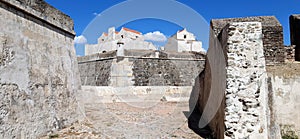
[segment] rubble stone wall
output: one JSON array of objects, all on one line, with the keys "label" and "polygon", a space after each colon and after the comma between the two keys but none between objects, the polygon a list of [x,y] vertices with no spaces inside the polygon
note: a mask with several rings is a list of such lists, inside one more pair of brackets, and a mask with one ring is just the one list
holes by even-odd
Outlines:
[{"label": "rubble stone wall", "polygon": [[240,22],[238,23],[231,23],[225,31],[228,35],[227,40],[227,65],[228,63],[227,72],[226,104],[225,113],[225,123],[226,129],[225,134],[226,138],[267,138],[268,133],[267,124],[267,94],[265,86],[266,84],[266,68],[263,51],[263,39],[261,22]]},{"label": "rubble stone wall", "polygon": [[262,24],[263,40],[264,50],[264,54],[267,66],[268,65],[272,65],[280,63],[284,63],[285,59],[285,51],[283,43],[283,30],[282,26],[276,18],[277,17],[271,16],[259,16],[257,17],[236,18],[220,19],[213,19],[211,22],[211,26],[213,29],[216,35],[220,35],[219,34],[224,27],[229,23],[234,22],[261,22]]},{"label": "rubble stone wall", "polygon": [[161,59],[135,59],[133,63],[134,85],[137,86],[193,86],[196,78],[202,71],[204,68],[204,61],[200,60],[179,60],[165,59],[167,60]]},{"label": "rubble stone wall", "polygon": [[1,17],[0,26],[1,30],[0,35],[0,122],[0,138],[37,138],[48,133],[62,128],[76,121],[78,116],[77,109],[77,105],[75,95],[80,86],[75,50],[73,46],[73,39],[75,35],[73,29],[73,21],[67,16],[40,0],[2,0],[0,3],[0,13]]},{"label": "rubble stone wall", "polygon": [[141,58],[127,57],[120,60],[117,58],[102,59],[89,61],[83,57],[80,58],[79,67],[82,85],[93,86],[193,86],[196,78],[202,71],[204,67],[204,60],[172,59],[148,58]]},{"label": "rubble stone wall", "polygon": [[[261,138],[267,138],[268,133],[267,124],[267,103],[266,80],[266,69],[265,60],[263,52],[262,27],[261,23],[257,22],[233,22],[224,27],[221,31],[218,40],[215,35],[211,33],[210,38],[210,47],[207,54],[206,66],[204,76],[204,78],[200,79],[200,83],[204,81],[204,88],[199,97],[200,110],[204,119],[208,120],[214,138],[220,139],[225,138],[248,138],[252,139]],[[219,100],[219,103],[214,102]],[[216,115],[211,115],[212,113]]]},{"label": "rubble stone wall", "polygon": [[82,85],[95,86],[109,86],[110,84],[111,68],[113,60],[111,59],[105,59],[107,60],[95,61],[79,63],[79,68],[81,81]]},{"label": "rubble stone wall", "polygon": [[295,61],[295,45],[290,45],[292,46],[285,46],[285,62],[291,62]]}]

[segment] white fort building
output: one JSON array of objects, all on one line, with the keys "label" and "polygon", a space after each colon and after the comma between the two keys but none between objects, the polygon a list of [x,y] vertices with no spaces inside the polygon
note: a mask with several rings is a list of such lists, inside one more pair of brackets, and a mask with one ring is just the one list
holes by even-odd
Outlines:
[{"label": "white fort building", "polygon": [[179,31],[175,34],[169,38],[167,43],[163,49],[166,51],[173,52],[205,52],[205,51],[202,47],[202,43],[201,41],[197,41],[195,35],[189,32],[185,29],[184,29],[180,31]]},{"label": "white fort building", "polygon": [[[157,50],[156,46],[154,45],[150,42],[145,41],[143,34],[135,30],[130,29],[123,27],[122,28],[118,33],[113,26],[112,28],[109,28],[108,33],[102,33],[102,34],[98,39],[98,43],[96,44],[86,44],[85,47],[85,55],[90,55],[98,53],[105,53],[111,51],[117,51],[117,55],[121,56],[124,54],[124,50]],[[179,31],[171,37],[168,40],[167,44],[163,47],[161,49],[162,51],[171,52],[205,52],[205,51],[202,47],[202,43],[201,41],[197,41],[195,36],[191,33],[185,29],[180,31]]]},{"label": "white fort building", "polygon": [[85,55],[89,55],[97,53],[104,53],[109,51],[120,50],[125,50],[123,49],[130,50],[156,50],[156,46],[155,46],[151,43],[144,40],[144,36],[140,32],[130,29],[124,27],[118,32],[116,31],[114,27],[110,28],[109,27],[108,33],[103,33],[98,39],[98,44],[86,44],[85,47]]}]

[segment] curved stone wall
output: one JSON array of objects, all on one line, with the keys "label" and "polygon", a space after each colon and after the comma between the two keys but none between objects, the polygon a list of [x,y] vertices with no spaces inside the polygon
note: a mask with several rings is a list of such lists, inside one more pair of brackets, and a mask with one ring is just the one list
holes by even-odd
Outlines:
[{"label": "curved stone wall", "polygon": [[[77,110],[77,105],[75,96],[80,86],[75,50],[73,46],[74,31],[73,30],[73,23],[71,19],[57,10],[42,1],[27,1],[21,0],[17,1],[11,0],[4,0],[0,2],[0,13],[1,17],[0,26],[2,30],[0,33],[0,122],[0,138],[37,138],[48,133],[62,128],[76,121],[78,117]],[[45,17],[54,19],[44,19]],[[60,20],[56,22],[50,20]]]}]

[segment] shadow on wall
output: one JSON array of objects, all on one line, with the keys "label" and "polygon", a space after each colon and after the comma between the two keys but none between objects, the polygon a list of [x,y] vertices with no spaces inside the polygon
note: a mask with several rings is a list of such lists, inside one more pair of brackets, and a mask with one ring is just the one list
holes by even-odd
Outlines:
[{"label": "shadow on wall", "polygon": [[195,80],[195,82],[190,96],[189,103],[189,112],[184,112],[184,113],[188,120],[188,127],[195,132],[195,133],[204,138],[212,139],[212,132],[209,126],[208,125],[203,128],[199,128],[199,125],[200,119],[202,115],[203,110],[200,110],[199,104],[198,102],[198,98],[201,97],[200,92],[201,89],[204,89],[204,84],[203,80],[200,80],[201,78],[203,79],[205,71],[203,70],[197,77]]}]

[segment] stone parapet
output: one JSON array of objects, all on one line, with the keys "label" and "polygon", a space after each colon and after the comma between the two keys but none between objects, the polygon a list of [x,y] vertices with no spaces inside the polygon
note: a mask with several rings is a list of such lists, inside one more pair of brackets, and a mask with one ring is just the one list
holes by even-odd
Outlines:
[{"label": "stone parapet", "polygon": [[234,22],[261,22],[262,26],[263,37],[264,53],[265,58],[267,66],[268,65],[272,65],[280,63],[284,63],[285,59],[285,51],[283,43],[283,30],[282,26],[276,18],[277,17],[271,16],[259,16],[257,17],[234,18],[220,19],[215,19],[211,20],[211,26],[216,35],[218,36],[223,28],[229,23]]},{"label": "stone parapet", "polygon": [[17,14],[27,17],[27,16],[35,22],[43,22],[40,24],[45,24],[42,26],[58,29],[61,33],[66,33],[70,36],[75,36],[74,27],[74,23],[70,16],[67,15],[58,10],[47,3],[43,0],[3,0],[0,2],[8,5],[4,7],[9,7],[8,11],[9,10],[13,11],[17,11]]}]

